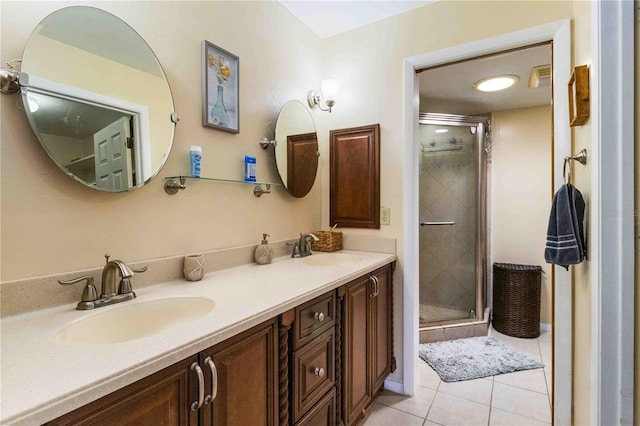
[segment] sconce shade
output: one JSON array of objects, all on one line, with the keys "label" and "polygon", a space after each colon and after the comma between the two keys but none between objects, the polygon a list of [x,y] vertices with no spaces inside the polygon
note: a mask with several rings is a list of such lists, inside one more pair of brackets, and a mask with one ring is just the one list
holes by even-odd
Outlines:
[{"label": "sconce shade", "polygon": [[[308,92],[308,103],[311,108],[318,108],[323,111],[331,112],[340,89],[340,86],[338,81],[334,79],[326,79],[321,82],[321,94],[318,93],[312,90]],[[320,102],[324,102],[326,106],[324,109]]]},{"label": "sconce shade", "polygon": [[340,85],[337,79],[326,79],[321,82],[321,89],[322,95],[325,101],[325,102],[330,101],[335,101],[339,94],[340,89]]}]

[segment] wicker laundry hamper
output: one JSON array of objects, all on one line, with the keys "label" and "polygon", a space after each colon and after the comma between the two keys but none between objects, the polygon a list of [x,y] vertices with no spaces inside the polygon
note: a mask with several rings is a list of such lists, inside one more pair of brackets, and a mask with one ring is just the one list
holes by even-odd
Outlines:
[{"label": "wicker laundry hamper", "polygon": [[540,323],[541,276],[542,270],[541,266],[523,265],[503,263],[493,263],[493,315],[492,324],[494,329],[501,333],[515,337],[526,338],[534,338],[540,335]]}]

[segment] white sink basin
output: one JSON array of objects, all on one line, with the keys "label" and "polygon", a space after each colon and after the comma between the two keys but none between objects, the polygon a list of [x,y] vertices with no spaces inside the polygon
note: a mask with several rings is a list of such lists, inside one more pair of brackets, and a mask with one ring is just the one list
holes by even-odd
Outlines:
[{"label": "white sink basin", "polygon": [[342,253],[334,253],[336,254],[331,254],[313,255],[304,259],[303,262],[308,265],[319,266],[335,266],[355,263],[361,261],[361,256],[356,255],[352,254]]},{"label": "white sink basin", "polygon": [[146,302],[120,306],[103,312],[96,312],[61,329],[55,336],[56,342],[71,346],[83,346],[116,343],[146,337],[188,322],[207,314],[214,309],[215,303],[209,299],[197,297],[177,298],[159,299]]}]

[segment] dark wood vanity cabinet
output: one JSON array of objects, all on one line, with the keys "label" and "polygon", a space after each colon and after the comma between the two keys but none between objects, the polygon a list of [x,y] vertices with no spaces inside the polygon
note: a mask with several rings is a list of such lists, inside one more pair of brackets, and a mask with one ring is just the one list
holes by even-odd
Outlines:
[{"label": "dark wood vanity cabinet", "polygon": [[198,425],[198,412],[190,410],[189,404],[190,398],[194,398],[197,392],[196,385],[191,376],[190,367],[193,363],[198,361],[198,356],[194,355],[117,391],[45,424],[55,426],[69,425],[144,426],[171,425],[192,426]]},{"label": "dark wood vanity cabinet", "polygon": [[[383,385],[392,368],[392,267],[388,265],[305,303],[270,320],[239,334],[48,423],[48,425],[102,425],[257,426],[319,426],[352,425],[362,417]],[[213,375],[210,360],[214,363],[217,379],[217,394],[213,401],[206,397],[213,393]],[[203,403],[198,409],[198,404],[201,388],[205,391]]]},{"label": "dark wood vanity cabinet", "polygon": [[287,393],[282,389],[280,425],[306,425],[327,425],[331,426],[336,424],[336,388],[336,363],[335,359],[336,347],[336,311],[335,291],[331,291],[299,306],[281,316],[281,348],[288,347],[290,352],[282,358],[287,365],[281,367],[281,383],[287,383],[289,387]]},{"label": "dark wood vanity cabinet", "polygon": [[[203,404],[200,410],[200,425],[216,425],[243,426],[248,425],[263,426],[273,426],[278,424],[278,378],[277,374],[278,348],[278,337],[275,319],[244,332],[200,353],[201,360],[211,357],[216,367],[218,393],[212,404]],[[210,390],[210,369],[201,361],[202,368],[205,373],[205,389]]]},{"label": "dark wood vanity cabinet", "polygon": [[[162,370],[48,423],[52,425],[159,426],[257,425],[273,426],[278,424],[278,400],[277,351],[278,347],[277,322],[273,319],[226,340],[212,347]],[[192,410],[192,404],[199,400],[199,379],[192,365],[197,364],[202,372],[204,395],[212,395],[212,373],[206,361],[210,356],[217,370],[217,395],[211,404],[207,398],[199,409]]]},{"label": "dark wood vanity cabinet", "polygon": [[339,290],[339,296],[343,295],[343,309],[342,332],[343,336],[342,353],[343,362],[342,373],[342,404],[341,408],[344,424],[349,425],[355,424],[364,414],[382,388],[385,380],[392,370],[392,270],[390,265],[347,284]]}]

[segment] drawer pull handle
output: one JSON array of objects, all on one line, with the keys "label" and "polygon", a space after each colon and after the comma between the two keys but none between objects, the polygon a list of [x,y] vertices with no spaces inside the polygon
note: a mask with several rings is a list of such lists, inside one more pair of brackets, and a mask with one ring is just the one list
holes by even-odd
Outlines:
[{"label": "drawer pull handle", "polygon": [[325,317],[324,313],[320,312],[315,312],[314,314],[314,318],[320,322],[324,321]]},{"label": "drawer pull handle", "polygon": [[211,357],[207,357],[204,362],[204,363],[208,365],[211,371],[211,377],[212,381],[211,388],[211,394],[205,397],[204,404],[207,405],[211,403],[216,397],[218,392],[217,373],[217,369]]},{"label": "drawer pull handle", "polygon": [[376,277],[372,275],[372,276],[369,277],[369,279],[372,285],[372,291],[370,294],[370,298],[373,298],[377,296],[376,291]]},{"label": "drawer pull handle", "polygon": [[196,361],[191,366],[191,370],[196,372],[198,380],[198,400],[191,403],[190,407],[191,411],[196,411],[202,406],[204,399],[204,377],[203,372],[201,368]]},{"label": "drawer pull handle", "polygon": [[319,377],[324,377],[325,375],[325,370],[322,368],[317,367],[314,371],[314,374]]}]

